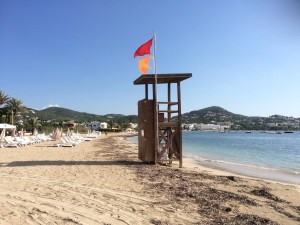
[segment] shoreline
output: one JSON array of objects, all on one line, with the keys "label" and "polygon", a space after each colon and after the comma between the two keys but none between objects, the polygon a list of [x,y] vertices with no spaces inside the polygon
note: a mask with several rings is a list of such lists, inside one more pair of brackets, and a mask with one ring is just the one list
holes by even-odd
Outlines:
[{"label": "shoreline", "polygon": [[[278,169],[260,167],[256,166],[233,163],[222,161],[201,158],[197,156],[191,155],[187,155],[183,153],[183,167],[193,168],[194,167],[198,167],[205,170],[212,172],[213,174],[220,175],[226,174],[231,175],[252,179],[261,179],[266,181],[277,182],[284,184],[290,185],[294,185],[300,188],[300,174],[293,174],[278,170]],[[138,145],[135,141],[129,139],[133,136],[129,136],[124,139],[129,142]]]},{"label": "shoreline", "polygon": [[[236,167],[232,169],[232,168],[224,166],[219,165],[221,164],[208,163],[204,161],[196,161],[198,160],[191,158],[193,157],[183,157],[184,161],[184,163],[183,167],[192,168],[197,168],[203,170],[207,172],[215,175],[226,176],[235,176],[243,178],[257,180],[261,180],[267,182],[279,183],[285,185],[291,185],[299,189],[300,192],[300,181],[298,181],[299,177],[294,177],[292,178],[296,181],[294,182],[290,182],[290,180],[282,179],[281,177],[277,177],[278,173],[278,171],[275,172],[273,177],[271,179],[270,176],[270,172],[268,171],[265,176],[261,175],[260,177],[257,173],[262,172],[259,169],[252,171],[237,170],[239,169]],[[256,175],[251,175],[253,171]],[[280,175],[285,176],[287,175],[282,173],[283,174]]]},{"label": "shoreline", "polygon": [[293,185],[300,187],[300,176],[295,174],[285,173],[285,172],[274,169],[265,168],[261,168],[253,166],[243,165],[237,164],[210,160],[208,159],[197,159],[192,156],[183,156],[184,159],[188,161],[189,167],[196,167],[198,166],[212,171],[217,174],[221,174],[226,173],[238,176],[255,179],[261,179],[266,181],[279,182],[284,184]]}]

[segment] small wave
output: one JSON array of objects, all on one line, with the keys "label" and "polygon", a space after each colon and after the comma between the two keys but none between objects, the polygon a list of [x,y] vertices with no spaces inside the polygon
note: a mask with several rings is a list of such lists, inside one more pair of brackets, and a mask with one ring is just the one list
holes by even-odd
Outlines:
[{"label": "small wave", "polygon": [[268,170],[274,171],[278,171],[278,169],[271,168],[259,166],[247,164],[237,163],[225,161],[219,160],[206,160],[208,161],[217,163],[221,163],[225,164],[234,165],[246,167],[259,169]]},{"label": "small wave", "polygon": [[254,165],[248,164],[239,163],[226,161],[222,160],[217,160],[204,158],[202,157],[196,156],[189,154],[186,155],[186,157],[191,158],[198,162],[205,162],[219,164],[223,164],[237,166],[250,168],[264,170],[268,171],[283,172],[290,174],[299,175],[300,173],[300,171],[290,170],[283,170],[285,171],[278,169],[261,166]]}]

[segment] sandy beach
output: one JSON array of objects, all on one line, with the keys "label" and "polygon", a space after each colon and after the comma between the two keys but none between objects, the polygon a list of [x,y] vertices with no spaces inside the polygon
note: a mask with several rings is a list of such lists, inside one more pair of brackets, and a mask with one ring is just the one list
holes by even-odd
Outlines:
[{"label": "sandy beach", "polygon": [[184,168],[180,169],[176,164],[171,167],[165,166],[144,164],[137,159],[137,144],[127,142],[125,134],[113,135],[109,134],[80,144],[72,148],[64,147],[54,147],[54,142],[50,141],[18,148],[4,148],[0,150],[0,224],[111,224],[153,224],[157,225],[166,224],[300,224],[300,186],[238,176],[232,174],[195,165],[190,159],[184,159],[183,164]]}]

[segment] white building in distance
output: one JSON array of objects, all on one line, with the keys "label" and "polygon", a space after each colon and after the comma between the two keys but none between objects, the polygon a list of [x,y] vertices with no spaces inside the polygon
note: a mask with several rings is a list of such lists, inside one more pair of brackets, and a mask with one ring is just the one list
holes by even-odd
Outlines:
[{"label": "white building in distance", "polygon": [[105,122],[93,121],[90,123],[88,123],[88,127],[92,130],[107,129],[107,125],[109,125]]}]

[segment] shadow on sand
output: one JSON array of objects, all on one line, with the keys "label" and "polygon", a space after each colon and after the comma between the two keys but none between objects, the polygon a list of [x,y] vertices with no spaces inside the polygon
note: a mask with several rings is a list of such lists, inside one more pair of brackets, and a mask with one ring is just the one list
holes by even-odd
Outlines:
[{"label": "shadow on sand", "polygon": [[118,161],[70,161],[57,160],[53,161],[16,161],[9,163],[5,165],[0,163],[0,166],[8,167],[12,167],[39,166],[67,166],[74,165],[99,166],[110,166],[112,165],[129,166],[143,165],[146,164],[142,162],[128,161],[124,160]]}]

